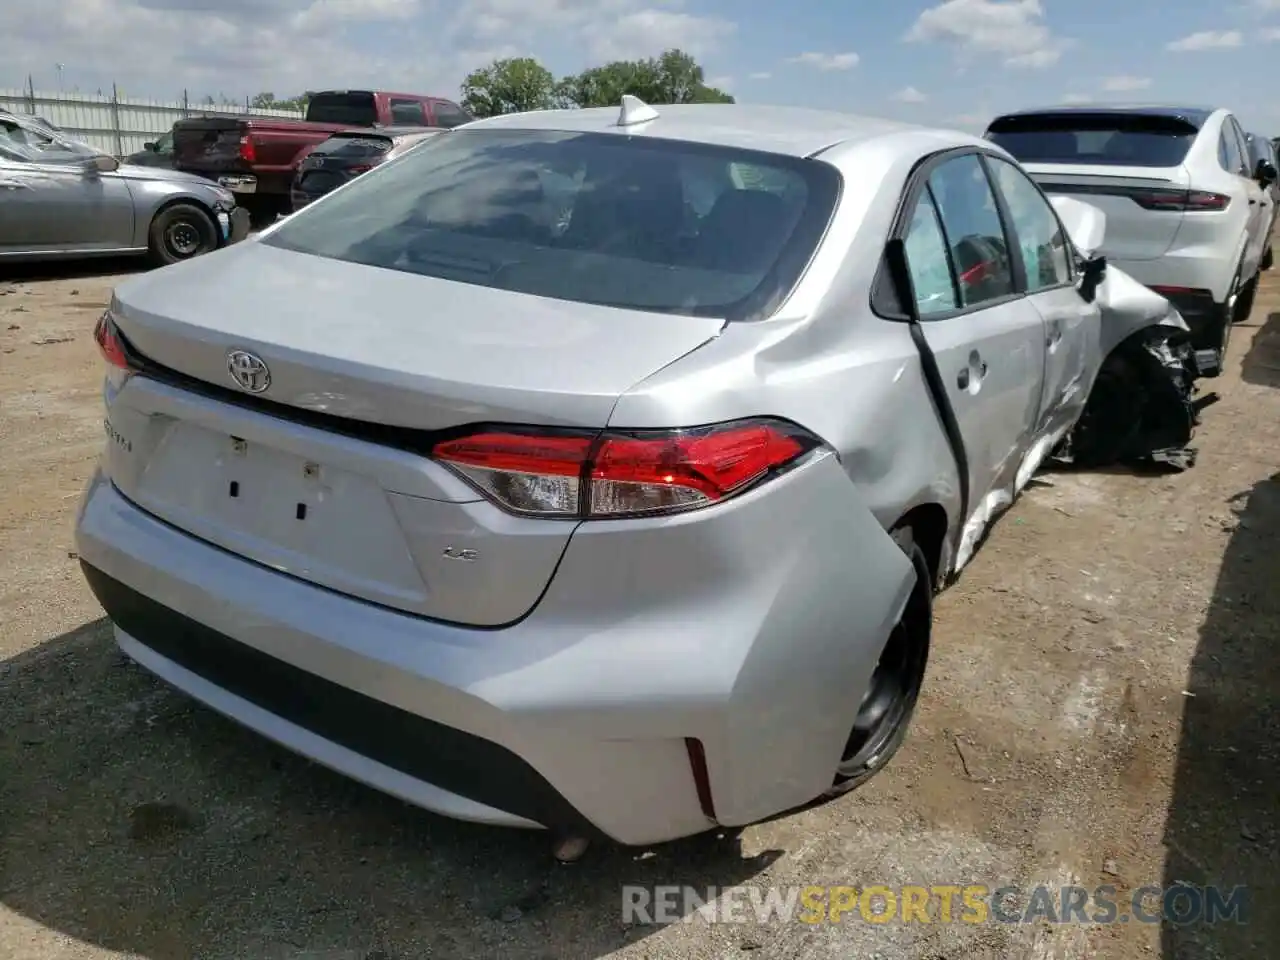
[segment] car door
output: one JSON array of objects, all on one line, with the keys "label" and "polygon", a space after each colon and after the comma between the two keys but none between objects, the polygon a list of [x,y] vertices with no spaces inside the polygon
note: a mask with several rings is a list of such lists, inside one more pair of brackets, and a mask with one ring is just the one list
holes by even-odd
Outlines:
[{"label": "car door", "polygon": [[126,181],[115,173],[100,172],[91,166],[88,148],[82,154],[28,129],[20,131],[20,142],[13,133],[0,143],[0,152],[6,159],[3,189],[0,193],[4,206],[0,228],[0,242],[6,249],[42,252],[111,250],[128,248],[132,243],[134,219],[133,198]]},{"label": "car door", "polygon": [[1056,438],[1076,421],[1084,407],[1091,384],[1089,365],[1096,359],[1101,331],[1101,309],[1095,304],[1087,303],[1078,293],[1071,250],[1064,228],[1050,202],[1028,176],[1012,162],[990,155],[985,158],[1006,213],[1007,227],[1015,252],[1022,288],[1044,321],[1045,367],[1037,438]]},{"label": "car door", "polygon": [[1233,116],[1227,116],[1224,121],[1222,133],[1226,157],[1223,165],[1237,178],[1239,194],[1248,209],[1247,233],[1241,265],[1241,283],[1246,282],[1254,276],[1258,268],[1266,238],[1264,234],[1266,227],[1263,190],[1253,176],[1246,139]]},{"label": "car door", "polygon": [[1045,355],[1043,318],[1029,300],[1018,292],[1001,218],[982,162],[976,153],[947,155],[923,169],[904,239],[922,332],[936,363],[960,433],[969,477],[969,510],[958,562],[965,562],[987,520],[1012,501],[1016,473],[1033,439],[1042,403]]}]

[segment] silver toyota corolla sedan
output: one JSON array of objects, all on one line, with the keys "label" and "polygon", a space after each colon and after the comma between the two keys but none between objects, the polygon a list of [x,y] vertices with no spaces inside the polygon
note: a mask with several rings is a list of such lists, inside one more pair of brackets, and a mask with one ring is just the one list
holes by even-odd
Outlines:
[{"label": "silver toyota corolla sedan", "polygon": [[[121,284],[96,333],[108,365],[105,455],[79,509],[77,539],[85,573],[127,655],[186,693],[312,759],[431,810],[465,819],[641,845],[756,820],[856,785],[883,766],[903,740],[926,671],[934,589],[968,562],[983,530],[1078,419],[1101,359],[1097,262],[1081,257],[1057,211],[1003,150],[977,137],[831,113],[728,105],[649,107],[629,98],[622,108],[520,114],[466,125],[350,182],[244,244]],[[1137,324],[1180,323],[1157,296]],[[1087,204],[1067,205],[1097,242]]]},{"label": "silver toyota corolla sedan", "polygon": [[241,241],[249,231],[248,212],[236,206],[234,194],[211,181],[179,171],[122,164],[96,150],[34,122],[34,118],[0,112],[0,261],[59,259],[109,255],[147,254],[158,266],[173,263]]}]

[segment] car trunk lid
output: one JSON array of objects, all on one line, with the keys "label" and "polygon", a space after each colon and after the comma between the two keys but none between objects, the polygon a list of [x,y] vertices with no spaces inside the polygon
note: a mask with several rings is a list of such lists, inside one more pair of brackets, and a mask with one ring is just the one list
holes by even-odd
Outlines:
[{"label": "car trunk lid", "polygon": [[1116,260],[1150,260],[1164,255],[1173,244],[1183,219],[1190,178],[1183,162],[1200,130],[1200,115],[1168,110],[1143,111],[1086,107],[1019,113],[996,118],[987,130],[986,137],[1011,152],[1047,194],[1075,197],[1098,206],[1108,215],[1103,253]]},{"label": "car trunk lid", "polygon": [[[425,456],[441,432],[486,423],[603,428],[619,396],[639,381],[716,336],[723,321],[602,308],[339,262],[253,243],[130,280],[119,288],[113,308],[121,334],[152,374],[130,378],[109,404],[109,432],[125,441],[108,445],[109,469],[118,488],[140,506],[176,527],[258,563],[360,598],[426,616],[484,626],[508,623],[525,614],[542,595],[575,524],[505,515],[449,469]],[[259,395],[243,390],[229,371],[229,353],[249,352],[268,368],[271,382]]]}]

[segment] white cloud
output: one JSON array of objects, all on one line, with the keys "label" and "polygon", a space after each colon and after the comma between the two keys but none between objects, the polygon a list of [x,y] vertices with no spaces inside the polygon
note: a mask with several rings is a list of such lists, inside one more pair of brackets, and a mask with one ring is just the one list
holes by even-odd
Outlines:
[{"label": "white cloud", "polygon": [[749,74],[749,79],[760,81],[770,79],[773,75],[769,72],[757,72]]},{"label": "white cloud", "polygon": [[984,57],[995,57],[1008,66],[1041,69],[1058,62],[1068,42],[1054,35],[1044,20],[1044,9],[1041,0],[947,0],[922,12],[904,38],[907,42],[942,42],[954,46],[965,61]]},{"label": "white cloud", "polygon": [[[1280,28],[1269,28],[1261,32],[1261,38],[1263,42],[1280,42]],[[1280,0],[1276,1],[1280,4]]]},{"label": "white cloud", "polygon": [[913,86],[908,86],[894,93],[891,99],[904,103],[922,103],[927,100],[927,96]]},{"label": "white cloud", "polygon": [[1105,78],[1102,85],[1102,90],[1110,92],[1126,92],[1148,89],[1152,82],[1150,78],[1127,75],[1118,75]]},{"label": "white cloud", "polygon": [[788,62],[807,65],[823,71],[837,71],[848,70],[856,67],[860,60],[859,54],[852,52],[848,52],[836,54],[829,54],[814,52],[805,52],[789,59]]},{"label": "white cloud", "polygon": [[725,75],[712,77],[706,81],[708,86],[727,92],[734,84],[734,77]]},{"label": "white cloud", "polygon": [[[109,90],[114,80],[125,95],[177,100],[186,88],[193,99],[224,93],[236,99],[265,89],[287,97],[318,87],[393,88],[456,97],[462,76],[497,56],[538,56],[556,72],[569,72],[607,59],[655,56],[668,47],[680,47],[703,61],[735,32],[731,21],[683,12],[679,0],[477,0],[461,6],[441,0],[58,0],[0,0],[0,33],[7,49],[0,83],[16,87],[30,72],[38,89],[56,85],[55,63],[65,64],[65,85]],[[560,52],[559,63],[546,55]]]},{"label": "white cloud", "polygon": [[1169,51],[1182,52],[1235,48],[1243,45],[1243,34],[1238,30],[1218,31],[1210,30],[1193,33],[1178,40],[1169,43],[1165,46]]}]

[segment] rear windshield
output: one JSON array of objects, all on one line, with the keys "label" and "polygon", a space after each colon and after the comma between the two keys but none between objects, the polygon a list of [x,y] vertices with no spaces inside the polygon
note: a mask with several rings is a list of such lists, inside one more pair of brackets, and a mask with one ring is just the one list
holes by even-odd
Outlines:
[{"label": "rear windshield", "polygon": [[1022,162],[1154,167],[1174,167],[1182,163],[1199,130],[1194,125],[1174,117],[1133,114],[1030,114],[1001,118],[991,125],[986,136]]},{"label": "rear windshield", "polygon": [[306,120],[311,122],[360,126],[372,126],[377,122],[378,118],[374,95],[369,92],[346,92],[342,93],[321,93],[314,96],[307,103]]},{"label": "rear windshield", "polygon": [[540,131],[458,129],[435,137],[283,224],[260,242],[312,255],[553,298],[659,312],[738,318],[769,313],[800,277],[824,231],[840,191],[839,175],[833,167],[819,161],[643,137]]},{"label": "rear windshield", "polygon": [[371,136],[335,136],[318,144],[313,150],[311,154],[335,157],[361,159],[381,156],[390,150],[392,143],[390,138]]}]

